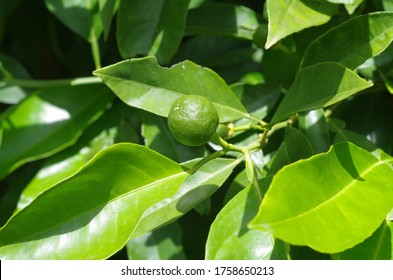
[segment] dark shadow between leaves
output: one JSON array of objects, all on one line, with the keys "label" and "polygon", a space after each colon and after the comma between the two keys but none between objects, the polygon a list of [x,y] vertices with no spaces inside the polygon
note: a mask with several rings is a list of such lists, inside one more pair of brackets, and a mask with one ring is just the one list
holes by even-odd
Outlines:
[{"label": "dark shadow between leaves", "polygon": [[349,149],[348,143],[343,143],[339,145],[336,145],[335,150],[336,155],[338,160],[343,168],[350,174],[353,179],[360,181],[364,181],[364,180],[358,172],[356,167],[353,161],[350,150]]},{"label": "dark shadow between leaves", "polygon": [[328,16],[332,16],[338,9],[338,5],[333,4],[326,1],[320,0],[300,0],[302,3],[315,11]]}]

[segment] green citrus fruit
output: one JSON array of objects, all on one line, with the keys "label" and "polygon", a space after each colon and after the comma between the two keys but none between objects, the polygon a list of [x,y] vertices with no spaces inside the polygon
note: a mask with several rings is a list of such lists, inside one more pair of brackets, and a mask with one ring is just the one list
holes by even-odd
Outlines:
[{"label": "green citrus fruit", "polygon": [[188,146],[199,146],[208,142],[214,134],[219,123],[219,118],[215,106],[207,98],[197,95],[185,95],[176,100],[171,107],[168,116],[168,126],[171,133],[177,141]]}]

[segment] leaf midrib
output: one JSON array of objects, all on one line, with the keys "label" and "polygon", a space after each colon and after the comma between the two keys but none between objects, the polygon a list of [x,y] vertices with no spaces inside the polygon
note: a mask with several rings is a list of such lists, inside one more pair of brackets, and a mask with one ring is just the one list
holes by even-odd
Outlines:
[{"label": "leaf midrib", "polygon": [[310,213],[314,212],[323,207],[339,196],[340,196],[346,192],[346,191],[350,190],[353,184],[359,180],[356,180],[363,177],[363,176],[367,175],[370,171],[378,166],[387,163],[384,161],[378,161],[373,165],[360,174],[359,175],[357,179],[354,179],[344,188],[334,195],[320,204],[313,208],[312,208],[305,212],[303,212],[294,216],[277,222],[272,222],[268,224],[271,225],[278,225],[293,221],[299,219],[300,219],[305,216],[310,214]]},{"label": "leaf midrib", "polygon": [[[1,246],[11,245],[15,243],[28,242],[30,239],[40,235],[42,233],[50,231],[53,229],[57,228],[62,225],[70,222],[76,219],[84,216],[91,212],[93,212],[98,209],[106,206],[116,201],[125,197],[133,194],[143,189],[144,190],[148,188],[153,187],[157,184],[169,180],[175,179],[182,176],[187,173],[184,170],[183,172],[174,174],[168,177],[162,178],[146,185],[120,195],[116,196],[115,198],[111,199],[104,203],[99,204],[96,206],[73,217],[69,219],[64,220],[40,231],[35,232],[29,235],[26,235],[19,239],[14,240],[10,243],[2,245]],[[0,230],[0,237],[2,231],[7,229],[7,224],[2,228]],[[23,209],[18,213],[23,214],[24,210],[29,208],[27,207]]]}]

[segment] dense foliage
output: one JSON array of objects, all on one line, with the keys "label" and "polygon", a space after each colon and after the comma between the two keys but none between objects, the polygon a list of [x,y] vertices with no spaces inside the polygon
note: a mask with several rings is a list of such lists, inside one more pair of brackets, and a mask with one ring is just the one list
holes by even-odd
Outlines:
[{"label": "dense foliage", "polygon": [[[393,44],[393,0],[102,0],[1,0],[0,5],[0,100],[1,116],[0,177],[0,259],[362,259],[393,259]],[[191,147],[180,144],[170,133],[167,123],[168,112],[175,100],[186,95],[200,95],[213,102],[219,117],[218,131],[207,144]]]}]

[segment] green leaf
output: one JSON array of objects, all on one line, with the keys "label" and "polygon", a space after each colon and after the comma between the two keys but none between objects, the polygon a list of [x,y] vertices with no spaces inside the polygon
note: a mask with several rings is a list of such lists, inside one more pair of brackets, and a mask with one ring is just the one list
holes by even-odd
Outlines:
[{"label": "green leaf", "polygon": [[393,40],[393,13],[389,12],[378,12],[353,18],[338,26],[330,30],[312,42],[307,49],[302,61],[301,68],[322,62],[337,62],[351,69],[355,69],[362,64],[368,59],[377,55],[387,48]]},{"label": "green leaf", "polygon": [[117,40],[120,53],[123,58],[131,58],[137,55],[152,55],[156,56],[159,62],[164,64],[168,63],[177,50],[183,36],[188,8],[189,0],[137,0],[135,1],[121,1],[117,19]]},{"label": "green leaf", "polygon": [[160,67],[154,57],[146,57],[146,58],[126,60],[110,66],[96,70],[93,74],[100,77],[115,93],[122,101],[131,106],[143,109],[158,115],[166,117],[173,102],[183,95],[187,95],[192,94],[204,96],[214,103],[219,114],[220,122],[225,122],[245,116],[246,111],[240,102],[236,97],[231,90],[219,76],[211,70],[200,66],[188,61],[177,64],[169,68]]},{"label": "green leaf", "polygon": [[142,136],[143,136],[145,145],[152,149],[173,160],[177,162],[184,162],[196,158],[201,157],[205,154],[206,150],[204,146],[198,147],[188,147],[179,143],[171,134],[168,128],[167,121],[166,119],[159,116],[142,111],[140,113],[142,121]]},{"label": "green leaf", "polygon": [[253,35],[255,31],[259,26],[260,16],[252,10],[244,6],[242,6],[224,3],[209,3],[189,11],[186,23],[186,35],[211,35],[228,36],[253,40]]},{"label": "green leaf", "polygon": [[33,202],[10,219],[0,231],[0,258],[5,259],[101,259],[106,258],[122,248],[126,243],[139,221],[145,210],[156,203],[169,197],[177,191],[187,175],[181,166],[143,146],[123,143],[115,145],[99,153],[77,173],[43,193]]},{"label": "green leaf", "polygon": [[136,238],[132,239],[127,242],[127,255],[130,260],[174,260],[185,259],[185,257],[181,243],[182,239],[182,233],[181,228],[177,222],[173,222],[163,227]]},{"label": "green leaf", "polygon": [[293,84],[279,106],[273,117],[272,122],[278,122],[296,113],[311,110],[322,108],[331,105],[348,97],[360,91],[372,86],[372,83],[360,78],[357,74],[337,63],[325,62],[306,67],[299,71]]},{"label": "green leaf", "polygon": [[[0,80],[6,80],[6,78],[10,79],[15,78],[30,78],[29,74],[22,64],[13,58],[7,55],[0,53],[0,71]],[[27,96],[30,91],[15,85],[7,85],[6,81],[4,84],[0,82],[0,102],[10,104],[15,104],[19,102]],[[3,71],[8,73],[11,77],[4,77]]]},{"label": "green leaf", "polygon": [[379,226],[393,206],[393,170],[387,164],[391,160],[381,161],[368,152],[350,143],[343,142],[335,145],[326,153],[314,156],[306,160],[302,160],[287,166],[278,172],[264,198],[256,218],[251,222],[250,226],[272,232],[274,236],[295,245],[306,245],[318,251],[328,253],[336,253],[350,248],[360,243],[371,235]]},{"label": "green leaf", "polygon": [[300,113],[298,118],[299,122],[299,127],[301,131],[305,134],[307,138],[310,142],[312,146],[314,153],[320,153],[325,152],[329,149],[330,145],[329,136],[328,126],[325,118],[323,109],[318,109],[303,113]]},{"label": "green leaf", "polygon": [[97,21],[96,16],[96,8],[98,4],[98,0],[89,0],[85,1],[77,0],[45,0],[45,3],[49,11],[55,15],[60,21],[74,32],[86,40],[92,42],[93,38],[99,38],[103,30],[102,23]]},{"label": "green leaf", "polygon": [[[239,98],[245,107],[247,111],[255,117],[260,119],[264,119],[272,110],[276,104],[280,96],[280,91],[278,87],[261,84],[254,85],[240,84],[236,84],[230,87]],[[243,119],[236,122],[236,125],[244,125],[249,123],[249,119]]]},{"label": "green leaf", "polygon": [[391,0],[382,0],[382,4],[385,11],[393,11],[393,1]]},{"label": "green leaf", "polygon": [[387,221],[384,221],[380,227],[374,232],[372,236],[367,239],[362,243],[350,249],[338,254],[333,255],[333,259],[340,260],[391,260],[392,256],[392,247],[391,249],[392,236]]},{"label": "green leaf", "polygon": [[116,13],[119,6],[120,0],[99,0],[99,6],[100,14],[103,25],[104,33],[104,35],[105,41],[108,37],[112,22],[112,19],[115,13]]},{"label": "green leaf", "polygon": [[104,85],[81,85],[79,86],[69,86],[43,89],[25,99],[13,108],[4,118],[1,123],[3,130],[2,148],[0,151],[0,177],[4,176],[19,166],[27,162],[47,157],[69,146],[75,142],[85,128],[102,114],[108,104],[114,97]]},{"label": "green leaf", "polygon": [[353,3],[354,4],[345,4],[345,7],[347,11],[351,16],[359,6],[364,3],[364,0],[354,0]]},{"label": "green leaf", "polygon": [[273,249],[274,243],[273,237],[269,232],[253,229],[248,229],[247,225],[253,217],[257,214],[259,206],[262,200],[262,196],[261,192],[269,186],[271,179],[263,179],[259,182],[261,187],[251,184],[245,189],[240,192],[225,205],[216,218],[211,226],[206,245],[206,254],[205,258],[208,260],[217,260],[221,259],[228,260],[261,260],[265,260],[269,259]]},{"label": "green leaf", "polygon": [[337,11],[337,6],[321,0],[267,0],[267,8],[269,19],[268,32],[268,36],[265,48],[269,48],[280,40],[291,34],[313,26],[317,26],[328,22],[333,14]]},{"label": "green leaf", "polygon": [[[226,159],[218,158],[207,163],[200,168],[195,174],[188,176],[177,193],[167,199],[156,204],[149,208],[144,214],[137,227],[132,234],[132,238],[142,235],[164,224],[174,220],[180,217],[200,203],[202,201],[211,196],[227,179],[234,169],[242,160]],[[194,160],[186,163],[183,166],[190,168],[198,162]]]},{"label": "green leaf", "polygon": [[367,139],[364,135],[348,130],[343,129],[338,132],[334,138],[333,143],[347,142],[351,142],[360,147],[370,152],[371,152],[377,149],[375,145]]},{"label": "green leaf", "polygon": [[312,147],[307,139],[300,131],[293,127],[287,126],[285,130],[285,137],[279,148],[265,168],[269,174],[274,174],[278,172],[282,168],[286,165],[301,159],[307,158],[313,155]]},{"label": "green leaf", "polygon": [[[129,128],[122,125],[122,115],[129,113],[122,106],[126,107],[126,105],[117,106],[115,105],[96,121],[85,130],[82,135],[74,145],[60,152],[45,160],[38,172],[36,174],[24,188],[17,205],[17,211],[22,209],[37,197],[40,193],[76,172],[94,156],[98,152],[120,141],[124,141],[135,142],[137,139],[136,132]],[[125,130],[131,137],[118,139],[120,134]]]}]

